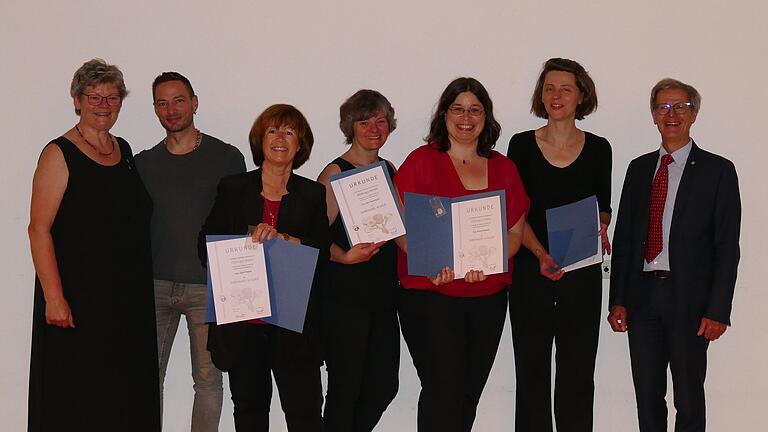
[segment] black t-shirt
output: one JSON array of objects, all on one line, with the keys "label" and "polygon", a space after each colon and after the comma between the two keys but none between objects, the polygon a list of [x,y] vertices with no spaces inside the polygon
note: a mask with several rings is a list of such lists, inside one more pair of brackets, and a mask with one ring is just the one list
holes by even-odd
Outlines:
[{"label": "black t-shirt", "polygon": [[[530,211],[527,220],[540,242],[547,248],[548,241],[545,210],[574,202],[596,194],[600,212],[611,213],[611,146],[605,138],[586,132],[584,147],[576,159],[568,166],[561,168],[554,166],[547,161],[536,142],[534,129],[516,134],[510,140],[507,155],[517,166],[526,191],[531,201]],[[520,259],[537,259],[525,248],[521,248],[516,256]]]}]

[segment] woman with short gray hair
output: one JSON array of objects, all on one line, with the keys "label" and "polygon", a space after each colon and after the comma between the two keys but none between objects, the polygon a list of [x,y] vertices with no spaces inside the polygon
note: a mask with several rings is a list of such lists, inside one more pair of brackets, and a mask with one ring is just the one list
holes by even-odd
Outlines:
[{"label": "woman with short gray hair", "polygon": [[83,64],[73,76],[71,94],[78,119],[74,127],[44,146],[34,175],[30,219],[28,230],[33,261],[36,272],[31,354],[28,423],[28,431],[159,431],[161,427],[154,307],[149,232],[151,201],[135,170],[131,149],[126,141],[111,134],[127,92],[120,69],[99,59],[93,59]]},{"label": "woman with short gray hair", "polygon": [[372,431],[398,390],[400,332],[396,310],[397,277],[396,270],[396,246],[393,241],[350,245],[330,183],[331,175],[384,160],[390,176],[394,177],[396,171],[394,165],[379,157],[379,152],[396,125],[392,104],[379,91],[363,89],[350,96],[340,107],[340,128],[349,146],[343,154],[326,166],[317,180],[326,186],[326,196],[332,241],[331,248],[330,282],[323,305],[323,314],[327,339],[325,362],[328,374],[328,382],[324,416],[325,430],[340,432]]}]

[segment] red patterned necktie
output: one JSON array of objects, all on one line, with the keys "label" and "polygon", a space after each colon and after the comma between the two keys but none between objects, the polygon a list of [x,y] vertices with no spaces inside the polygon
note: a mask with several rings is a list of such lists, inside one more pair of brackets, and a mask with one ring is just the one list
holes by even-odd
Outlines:
[{"label": "red patterned necktie", "polygon": [[652,184],[649,217],[649,221],[645,259],[647,263],[652,262],[660,253],[663,247],[662,222],[668,186],[668,165],[675,160],[669,153],[662,156],[660,164]]}]

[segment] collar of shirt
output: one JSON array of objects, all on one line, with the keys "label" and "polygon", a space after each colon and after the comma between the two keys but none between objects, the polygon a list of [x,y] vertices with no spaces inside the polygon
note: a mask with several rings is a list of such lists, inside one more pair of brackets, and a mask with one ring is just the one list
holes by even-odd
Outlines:
[{"label": "collar of shirt", "polygon": [[[685,166],[693,144],[692,138],[686,145],[675,151],[670,154],[673,158],[673,162],[669,165],[674,165],[674,168],[681,169]],[[668,153],[662,144],[660,145],[659,160],[657,163],[657,169],[662,156]]]}]

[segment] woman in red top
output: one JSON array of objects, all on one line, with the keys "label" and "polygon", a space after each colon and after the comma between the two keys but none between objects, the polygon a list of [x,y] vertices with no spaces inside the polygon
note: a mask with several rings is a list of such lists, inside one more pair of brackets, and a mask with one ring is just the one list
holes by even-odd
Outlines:
[{"label": "woman in red top", "polygon": [[[480,271],[470,271],[454,280],[453,270],[446,268],[433,278],[409,275],[407,267],[407,239],[399,242],[398,273],[403,289],[400,296],[399,309],[402,331],[421,381],[417,429],[421,431],[469,431],[472,427],[478,402],[495,357],[504,324],[506,311],[506,286],[511,280],[512,264],[510,260],[508,272],[487,276]],[[472,78],[458,78],[448,85],[441,97],[431,123],[427,144],[416,149],[408,156],[394,179],[402,201],[405,191],[447,197],[454,197],[504,189],[506,195],[506,211],[510,258],[516,253],[521,244],[522,232],[529,203],[514,163],[493,149],[502,129],[493,116],[492,102],[483,84]]]}]

